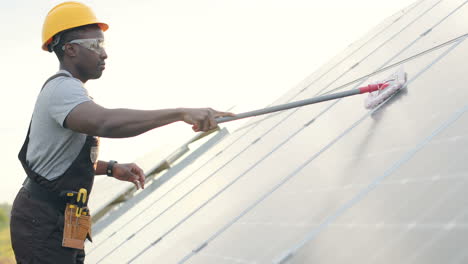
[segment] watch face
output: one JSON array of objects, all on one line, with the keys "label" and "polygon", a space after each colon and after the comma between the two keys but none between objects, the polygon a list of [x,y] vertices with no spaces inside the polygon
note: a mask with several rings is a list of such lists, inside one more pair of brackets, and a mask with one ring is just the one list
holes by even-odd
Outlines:
[{"label": "watch face", "polygon": [[118,163],[118,162],[114,160],[110,160],[108,163],[106,171],[107,176],[113,176],[113,168],[116,163]]}]

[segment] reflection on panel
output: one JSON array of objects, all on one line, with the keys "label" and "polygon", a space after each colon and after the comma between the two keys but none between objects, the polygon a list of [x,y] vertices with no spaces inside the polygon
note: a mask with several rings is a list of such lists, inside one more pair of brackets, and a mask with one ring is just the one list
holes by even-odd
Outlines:
[{"label": "reflection on panel", "polygon": [[[464,245],[468,240],[465,236],[468,232],[468,204],[466,200],[466,189],[468,185],[468,178],[465,177],[468,166],[464,158],[468,155],[468,142],[467,131],[468,115],[465,111],[462,117],[446,128],[426,144],[424,148],[381,182],[377,188],[371,192],[361,201],[351,208],[300,251],[291,263],[323,262],[328,263],[347,263],[357,261],[361,263],[450,263],[463,260]],[[323,254],[334,250],[334,255]]]}]

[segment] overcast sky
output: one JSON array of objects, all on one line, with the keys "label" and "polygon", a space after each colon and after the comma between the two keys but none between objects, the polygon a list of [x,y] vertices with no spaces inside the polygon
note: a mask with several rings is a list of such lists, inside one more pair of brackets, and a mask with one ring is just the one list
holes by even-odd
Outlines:
[{"label": "overcast sky", "polygon": [[[264,107],[289,90],[327,61],[365,34],[384,19],[411,4],[414,0],[336,0],[318,1],[308,0],[138,0],[89,0],[82,1],[93,8],[99,19],[109,24],[111,28],[105,33],[108,58],[105,72],[99,80],[90,81],[85,85],[97,103],[110,108],[154,109],[180,107],[211,107],[222,110],[236,106],[236,111],[246,111]],[[1,160],[4,180],[0,186],[0,202],[12,202],[25,176],[16,157],[26,134],[36,97],[44,81],[59,69],[55,55],[40,50],[42,24],[47,12],[54,6],[63,1],[49,0],[0,1],[0,66],[2,97],[0,108],[0,143],[2,147]],[[193,136],[189,125],[175,124],[129,139],[101,140],[101,160],[113,159],[123,162],[130,162],[156,149],[167,152]]]}]

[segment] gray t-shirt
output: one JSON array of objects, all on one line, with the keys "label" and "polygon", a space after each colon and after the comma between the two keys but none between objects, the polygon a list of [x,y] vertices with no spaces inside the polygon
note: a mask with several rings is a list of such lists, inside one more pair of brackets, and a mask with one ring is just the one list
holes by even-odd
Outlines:
[{"label": "gray t-shirt", "polygon": [[27,154],[27,160],[33,171],[46,178],[52,180],[63,174],[70,166],[81,150],[86,140],[86,134],[78,133],[64,127],[64,121],[68,114],[79,104],[92,100],[89,96],[81,81],[75,78],[67,71],[62,70],[57,73],[65,73],[71,77],[58,77],[52,80],[47,84],[39,95],[37,99],[33,114]]}]

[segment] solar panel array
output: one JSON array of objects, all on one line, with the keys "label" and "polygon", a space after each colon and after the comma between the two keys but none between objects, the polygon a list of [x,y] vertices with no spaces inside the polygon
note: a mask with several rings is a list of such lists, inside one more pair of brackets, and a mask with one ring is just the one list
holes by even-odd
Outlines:
[{"label": "solar panel array", "polygon": [[353,88],[386,78],[399,69],[404,69],[408,75],[407,87],[372,111],[363,108],[364,96],[356,96],[290,110],[264,117],[253,118],[248,126],[233,132],[102,230],[87,247],[87,262],[92,263],[328,263],[468,263],[468,253],[464,248],[468,241],[468,201],[465,190],[468,186],[468,112],[467,66],[468,8],[466,0],[420,0],[385,21],[275,102],[277,104]]}]

